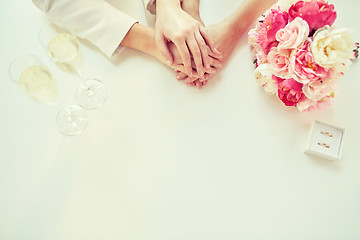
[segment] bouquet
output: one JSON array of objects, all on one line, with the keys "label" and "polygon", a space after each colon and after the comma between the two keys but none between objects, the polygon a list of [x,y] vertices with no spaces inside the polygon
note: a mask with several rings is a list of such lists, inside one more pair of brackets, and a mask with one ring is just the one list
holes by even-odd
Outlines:
[{"label": "bouquet", "polygon": [[335,94],[339,80],[346,72],[351,64],[353,59],[357,57],[358,51],[358,43],[355,43],[350,29],[336,29],[332,26],[337,16],[334,6],[323,0],[314,0],[308,1],[304,0],[296,2],[288,7],[280,2],[262,16],[254,28],[249,31],[249,42],[255,57],[255,78],[265,91],[276,95],[287,106],[295,106],[300,111],[307,111],[323,109],[330,105]]}]

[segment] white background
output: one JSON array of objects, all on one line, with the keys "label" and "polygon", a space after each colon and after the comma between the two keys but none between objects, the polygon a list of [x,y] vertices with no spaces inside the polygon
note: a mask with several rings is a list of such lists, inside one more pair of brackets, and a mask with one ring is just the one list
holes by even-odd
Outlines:
[{"label": "white background", "polygon": [[[8,65],[17,56],[28,53],[36,54],[52,71],[60,88],[62,105],[74,103],[74,93],[78,82],[77,78],[64,73],[49,60],[37,37],[39,30],[47,21],[29,0],[4,1],[0,12],[1,40],[0,63],[0,240],[88,240],[92,239],[155,240],[228,240],[236,239],[259,240],[360,240],[360,78],[360,63],[356,62],[342,79],[332,107],[322,112],[300,113],[294,108],[285,107],[276,97],[269,96],[257,85],[253,76],[253,67],[245,35],[225,68],[200,91],[176,80],[172,71],[151,57],[129,49],[111,61],[89,44],[82,42],[85,60],[85,76],[101,79],[107,85],[109,97],[102,108],[89,111],[89,125],[83,134],[73,137],[65,137],[56,130],[54,120],[57,109],[39,104],[27,98],[8,76]],[[309,127],[314,120],[320,121],[345,128],[345,142],[342,159],[334,163],[304,154]],[[338,15],[335,26],[352,28],[356,39],[360,42],[360,27],[358,19],[360,3],[356,0],[334,0]],[[206,24],[212,24],[221,20],[237,7],[239,0],[205,1],[201,2],[201,13]],[[133,1],[132,11],[146,25],[145,18],[140,2]]]}]

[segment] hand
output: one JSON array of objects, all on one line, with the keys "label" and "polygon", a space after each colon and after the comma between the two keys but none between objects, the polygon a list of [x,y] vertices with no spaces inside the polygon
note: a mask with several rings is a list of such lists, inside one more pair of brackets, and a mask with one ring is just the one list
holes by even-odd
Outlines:
[{"label": "hand", "polygon": [[[206,27],[207,31],[210,36],[214,40],[216,48],[221,52],[222,56],[221,60],[219,60],[212,65],[216,66],[211,70],[206,72],[203,78],[191,77],[182,71],[176,71],[176,78],[179,80],[184,80],[184,82],[192,86],[196,86],[200,88],[206,84],[209,78],[210,78],[221,68],[223,64],[227,62],[237,44],[239,39],[243,35],[241,34],[234,35],[234,32],[230,24],[224,21],[223,22]],[[246,31],[240,31],[240,33],[244,33]]]},{"label": "hand", "polygon": [[205,73],[203,78],[200,79],[195,77],[190,77],[186,74],[177,70],[174,70],[175,74],[176,72],[176,77],[178,80],[182,80],[187,84],[191,86],[195,86],[200,89],[201,88],[207,84],[208,80],[208,79],[213,75],[209,73]]},{"label": "hand", "polygon": [[207,69],[203,77],[197,78],[199,77],[190,77],[185,73],[176,69],[174,69],[174,70],[176,74],[176,79],[181,80],[182,80],[187,84],[191,86],[195,86],[199,88],[200,88],[206,85],[209,79],[214,75],[215,75],[219,68],[220,69],[222,67],[222,63],[218,61],[215,61],[211,67],[212,68]]},{"label": "hand", "polygon": [[[174,63],[171,67],[173,68],[176,74],[176,78],[179,80],[184,80],[184,82],[192,86],[196,86],[196,87],[200,88],[205,85],[206,85],[208,79],[217,72],[217,70],[221,68],[222,64],[220,60],[216,58],[212,55],[210,55],[210,68],[206,69],[204,74],[205,75],[201,77],[196,75],[196,74],[195,70],[191,70],[193,71],[193,75],[194,76],[190,77],[185,73],[181,58],[179,52],[178,52],[176,47],[173,43],[169,43],[168,46],[170,50],[170,51],[174,57]],[[195,68],[195,64],[193,60],[192,63],[192,68]]]},{"label": "hand", "polygon": [[209,35],[213,40],[217,49],[219,50],[222,55],[222,57],[221,62],[224,64],[228,61],[236,46],[240,39],[246,31],[245,27],[240,29],[241,25],[242,24],[238,24],[236,33],[235,32],[233,28],[233,25],[227,22],[228,21],[224,21],[218,24],[214,24],[206,27],[206,29]]},{"label": "hand", "polygon": [[220,57],[220,54],[216,51],[213,43],[202,25],[192,17],[180,8],[179,1],[157,1],[157,17],[155,31],[155,36],[156,42],[164,58],[169,61],[170,66],[174,63],[174,58],[169,49],[167,43],[169,42],[173,42],[179,51],[185,71],[189,76],[193,75],[191,63],[191,55],[195,64],[196,70],[199,76],[203,76],[206,68],[210,68],[210,58],[209,54],[211,53]]},{"label": "hand", "polygon": [[[173,64],[170,66],[174,69],[184,73],[186,72],[185,69],[180,53],[176,47],[174,43],[170,42],[167,46],[173,57]],[[204,76],[207,72],[208,73],[214,74],[222,65],[221,61],[219,58],[218,59],[216,54],[210,53],[209,58],[209,63],[210,67],[207,69],[205,69]],[[198,75],[196,71],[195,72],[196,66],[196,65],[193,59],[191,60],[192,76],[192,77],[199,78],[203,77],[199,75]]]}]

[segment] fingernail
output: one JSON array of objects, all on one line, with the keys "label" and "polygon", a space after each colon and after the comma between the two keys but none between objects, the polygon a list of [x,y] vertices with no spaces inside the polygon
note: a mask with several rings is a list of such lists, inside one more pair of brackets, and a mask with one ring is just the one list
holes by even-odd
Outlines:
[{"label": "fingernail", "polygon": [[219,57],[222,57],[222,53],[217,49],[215,47],[216,52],[221,56]]},{"label": "fingernail", "polygon": [[187,80],[186,78],[184,82],[188,84],[189,83],[191,83],[191,81],[188,77]]}]

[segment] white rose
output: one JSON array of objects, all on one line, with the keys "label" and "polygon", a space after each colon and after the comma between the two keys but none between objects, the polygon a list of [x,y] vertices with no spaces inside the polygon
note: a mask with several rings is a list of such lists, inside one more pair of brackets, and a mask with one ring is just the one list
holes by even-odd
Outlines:
[{"label": "white rose", "polygon": [[248,43],[251,45],[257,45],[257,37],[256,37],[258,29],[256,28],[252,28],[254,29],[249,30],[248,35]]},{"label": "white rose", "polygon": [[256,80],[257,80],[258,84],[262,86],[266,92],[270,93],[275,94],[277,93],[278,89],[276,85],[274,80],[272,78],[272,69],[270,65],[268,64],[260,64],[255,70],[254,72]]},{"label": "white rose", "polygon": [[319,101],[314,101],[310,99],[306,98],[298,103],[296,106],[300,112],[306,112],[316,110],[323,110],[325,109],[332,104],[332,102],[333,96],[327,96],[329,97],[325,97]]},{"label": "white rose", "polygon": [[314,81],[304,85],[302,89],[306,97],[314,101],[318,101],[327,96],[333,95],[338,86],[338,78],[334,79],[329,78],[327,79]]},{"label": "white rose", "polygon": [[343,75],[346,71],[351,63],[350,59],[353,57],[353,51],[355,44],[353,37],[349,29],[331,30],[329,26],[325,26],[316,31],[313,37],[313,41],[310,46],[315,62],[321,66],[327,68],[332,68],[334,71]]}]

